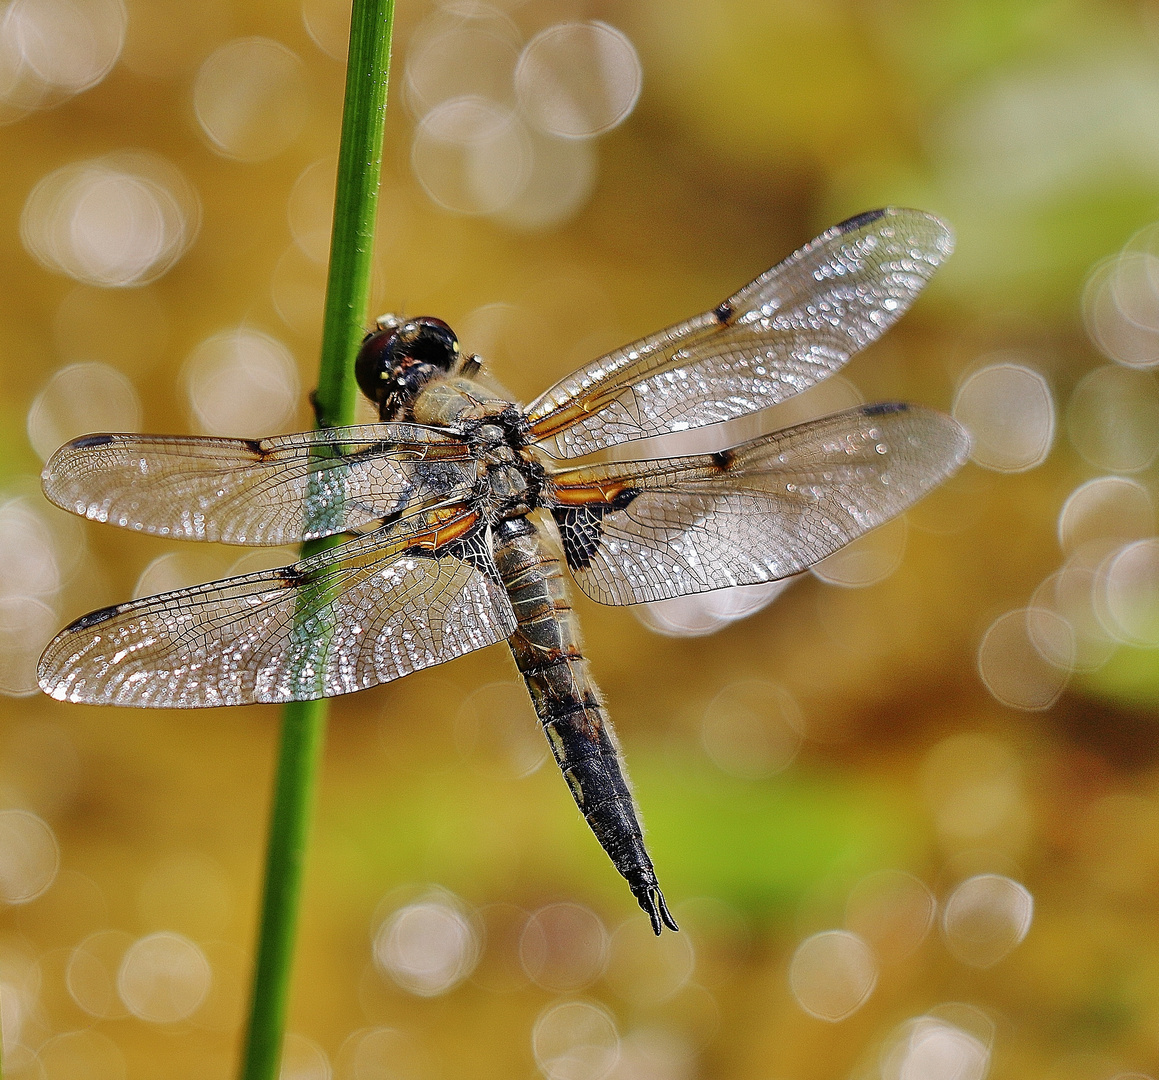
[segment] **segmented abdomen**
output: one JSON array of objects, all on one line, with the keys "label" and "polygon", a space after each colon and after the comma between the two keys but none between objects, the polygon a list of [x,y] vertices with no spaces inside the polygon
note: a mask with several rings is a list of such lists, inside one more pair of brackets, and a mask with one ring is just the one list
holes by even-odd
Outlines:
[{"label": "segmented abdomen", "polygon": [[652,920],[657,934],[662,921],[676,929],[658,888],[652,863],[646,849],[615,736],[582,652],[582,643],[559,560],[527,517],[499,521],[493,531],[495,562],[514,609],[518,626],[509,643],[555,757],[589,826]]}]

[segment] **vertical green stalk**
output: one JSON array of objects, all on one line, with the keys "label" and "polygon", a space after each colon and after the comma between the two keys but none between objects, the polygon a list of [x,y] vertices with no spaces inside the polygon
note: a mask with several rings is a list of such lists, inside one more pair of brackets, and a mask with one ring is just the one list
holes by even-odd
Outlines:
[{"label": "vertical green stalk", "polygon": [[[352,363],[363,333],[371,274],[394,8],[393,0],[353,0],[352,19],[321,355],[315,406],[319,425],[336,426],[352,423],[357,392]],[[304,862],[317,776],[325,735],[326,701],[292,702],[285,707],[270,821],[265,878],[251,995],[250,1013],[240,1076],[245,1080],[276,1080],[280,1066]],[[304,545],[303,556],[335,545],[339,540],[329,538]]]}]

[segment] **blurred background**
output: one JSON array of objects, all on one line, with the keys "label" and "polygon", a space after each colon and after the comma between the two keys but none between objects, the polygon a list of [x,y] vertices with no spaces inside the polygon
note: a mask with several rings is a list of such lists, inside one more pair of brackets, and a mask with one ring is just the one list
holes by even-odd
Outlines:
[{"label": "blurred background", "polygon": [[[397,16],[373,307],[443,317],[522,402],[598,353],[711,306],[838,219],[890,202],[938,212],[957,229],[957,252],[902,323],[834,379],[759,421],[766,429],[867,400],[906,398],[951,411],[973,432],[973,460],[936,494],[799,581],[626,610],[577,601],[593,666],[619,731],[659,874],[682,931],[656,940],[551,765],[510,656],[501,646],[334,703],[310,856],[283,1077],[301,1080],[449,1080],[462,1077],[564,1080],[982,1080],[983,1076],[1095,1080],[1159,1075],[1159,549],[1155,513],[1159,386],[1159,18],[1153,5],[1112,0],[670,0],[459,3],[401,0]],[[0,997],[6,1076],[41,1079],[229,1078],[237,1067],[278,724],[276,708],[158,713],[59,705],[34,690],[34,659],[57,628],[90,608],[267,564],[271,555],[132,536],[59,513],[39,497],[38,472],[55,446],[80,432],[124,429],[258,436],[310,427],[349,13],[342,0],[10,0],[0,14],[0,725]]]}]

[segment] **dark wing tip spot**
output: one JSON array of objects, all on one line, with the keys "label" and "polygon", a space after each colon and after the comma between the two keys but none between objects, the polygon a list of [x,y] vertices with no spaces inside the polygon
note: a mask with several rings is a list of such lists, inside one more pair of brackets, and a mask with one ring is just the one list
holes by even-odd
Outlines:
[{"label": "dark wing tip spot", "polygon": [[888,208],[881,208],[856,215],[838,224],[834,230],[839,234],[843,234],[865,226],[885,216],[888,212]]},{"label": "dark wing tip spot", "polygon": [[93,611],[77,619],[67,628],[69,631],[89,629],[99,625],[115,616],[120,610],[120,605],[113,605]]},{"label": "dark wing tip spot", "polygon": [[114,441],[115,436],[110,434],[92,434],[79,437],[73,440],[68,444],[70,448],[79,449],[83,449],[100,446],[107,445]]},{"label": "dark wing tip spot", "polygon": [[902,402],[884,402],[867,405],[862,408],[863,415],[868,416],[872,416],[885,415],[899,413],[908,411],[911,407],[907,404]]}]

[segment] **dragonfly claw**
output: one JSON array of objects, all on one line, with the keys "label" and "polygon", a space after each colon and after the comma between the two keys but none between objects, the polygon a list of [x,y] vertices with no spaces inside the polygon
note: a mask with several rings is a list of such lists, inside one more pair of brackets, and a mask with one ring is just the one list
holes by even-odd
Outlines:
[{"label": "dragonfly claw", "polygon": [[664,925],[676,932],[679,928],[668,909],[660,889],[655,885],[644,886],[636,895],[641,908],[648,914],[654,932],[658,937],[661,933]]}]

